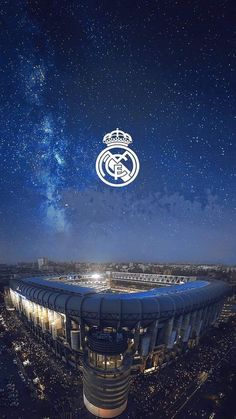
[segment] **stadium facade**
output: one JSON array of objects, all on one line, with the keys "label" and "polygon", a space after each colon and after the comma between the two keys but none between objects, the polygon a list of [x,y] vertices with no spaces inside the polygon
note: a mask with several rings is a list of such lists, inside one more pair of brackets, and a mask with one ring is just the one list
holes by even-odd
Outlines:
[{"label": "stadium facade", "polygon": [[178,285],[173,285],[140,292],[128,293],[115,293],[103,291],[95,287],[86,287],[56,280],[37,278],[11,279],[9,290],[10,299],[15,309],[27,320],[32,331],[50,347],[61,358],[83,372],[83,381],[84,403],[89,411],[98,417],[111,418],[122,413],[126,407],[128,398],[130,375],[136,372],[148,372],[159,368],[186,348],[197,344],[199,339],[219,318],[225,299],[229,293],[229,288],[224,282],[200,280],[178,281]]}]

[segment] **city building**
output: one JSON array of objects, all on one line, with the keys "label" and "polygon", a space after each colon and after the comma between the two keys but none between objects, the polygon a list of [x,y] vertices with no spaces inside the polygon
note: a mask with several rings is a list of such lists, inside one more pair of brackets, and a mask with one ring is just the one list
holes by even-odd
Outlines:
[{"label": "city building", "polygon": [[42,258],[38,258],[38,268],[41,269],[46,266],[48,265],[48,259],[44,257],[40,257]]},{"label": "city building", "polygon": [[[111,287],[112,277],[120,281],[122,274],[111,273],[108,279],[108,288],[104,288],[104,278],[102,278],[102,289],[98,276],[94,277],[94,286],[89,287],[73,278],[71,282],[67,279],[57,278],[44,279],[40,278],[11,279],[8,294],[13,306],[28,323],[31,330],[52,349],[55,354],[71,365],[83,372],[83,392],[84,402],[88,410],[93,414],[100,417],[111,418],[121,414],[126,408],[129,390],[130,375],[139,372],[146,373],[161,368],[180,352],[197,344],[200,338],[219,318],[225,299],[231,293],[228,285],[220,281],[197,280],[192,278],[177,277],[155,278],[157,284],[161,282],[165,284],[168,279],[168,285],[148,290],[136,292],[119,293]],[[142,273],[134,278],[148,279]]]}]

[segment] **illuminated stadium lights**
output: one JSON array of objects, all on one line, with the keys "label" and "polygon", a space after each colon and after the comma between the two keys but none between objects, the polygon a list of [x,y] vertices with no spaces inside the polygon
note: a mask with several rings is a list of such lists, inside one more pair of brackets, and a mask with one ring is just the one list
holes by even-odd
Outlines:
[{"label": "illuminated stadium lights", "polygon": [[[229,287],[221,281],[192,280],[181,277],[182,284],[157,288],[146,291],[127,293],[114,293],[101,290],[96,285],[89,288],[81,285],[51,279],[33,278],[11,280],[8,298],[17,311],[26,318],[32,331],[49,345],[57,356],[61,357],[66,362],[83,371],[83,380],[84,402],[88,410],[96,416],[111,418],[122,413],[127,404],[131,371],[146,373],[159,368],[179,352],[197,344],[200,338],[218,319],[225,299],[229,292]],[[118,278],[122,278],[122,273],[117,273]],[[172,277],[167,281],[174,281]],[[142,274],[137,274],[142,279]]]},{"label": "illuminated stadium lights", "polygon": [[95,273],[90,276],[94,279],[99,279],[101,276],[99,274]]}]

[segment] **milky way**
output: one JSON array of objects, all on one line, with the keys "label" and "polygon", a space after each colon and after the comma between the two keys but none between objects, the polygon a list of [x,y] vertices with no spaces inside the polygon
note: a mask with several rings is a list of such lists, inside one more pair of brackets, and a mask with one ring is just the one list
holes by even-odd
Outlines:
[{"label": "milky way", "polygon": [[[235,120],[235,67],[234,3],[229,1],[211,1],[112,1],[68,1],[51,2],[23,1],[2,2],[0,8],[2,74],[1,78],[0,197],[0,261],[32,260],[41,255],[54,259],[101,260],[185,261],[235,263],[236,235]],[[133,139],[133,148],[140,160],[140,172],[136,180],[125,188],[114,190],[100,181],[95,170],[96,157],[104,147],[102,141],[103,135],[118,127],[131,134]]]}]

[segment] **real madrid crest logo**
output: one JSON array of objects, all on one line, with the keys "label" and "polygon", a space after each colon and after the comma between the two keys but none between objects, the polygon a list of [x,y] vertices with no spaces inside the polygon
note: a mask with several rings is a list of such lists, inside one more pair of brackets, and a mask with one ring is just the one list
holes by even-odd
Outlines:
[{"label": "real madrid crest logo", "polygon": [[132,139],[130,135],[122,131],[117,128],[117,129],[105,135],[102,142],[108,146],[98,156],[96,162],[96,171],[100,179],[105,183],[113,187],[122,187],[131,183],[138,175],[140,166],[138,158],[134,151],[127,147],[132,143]]}]

